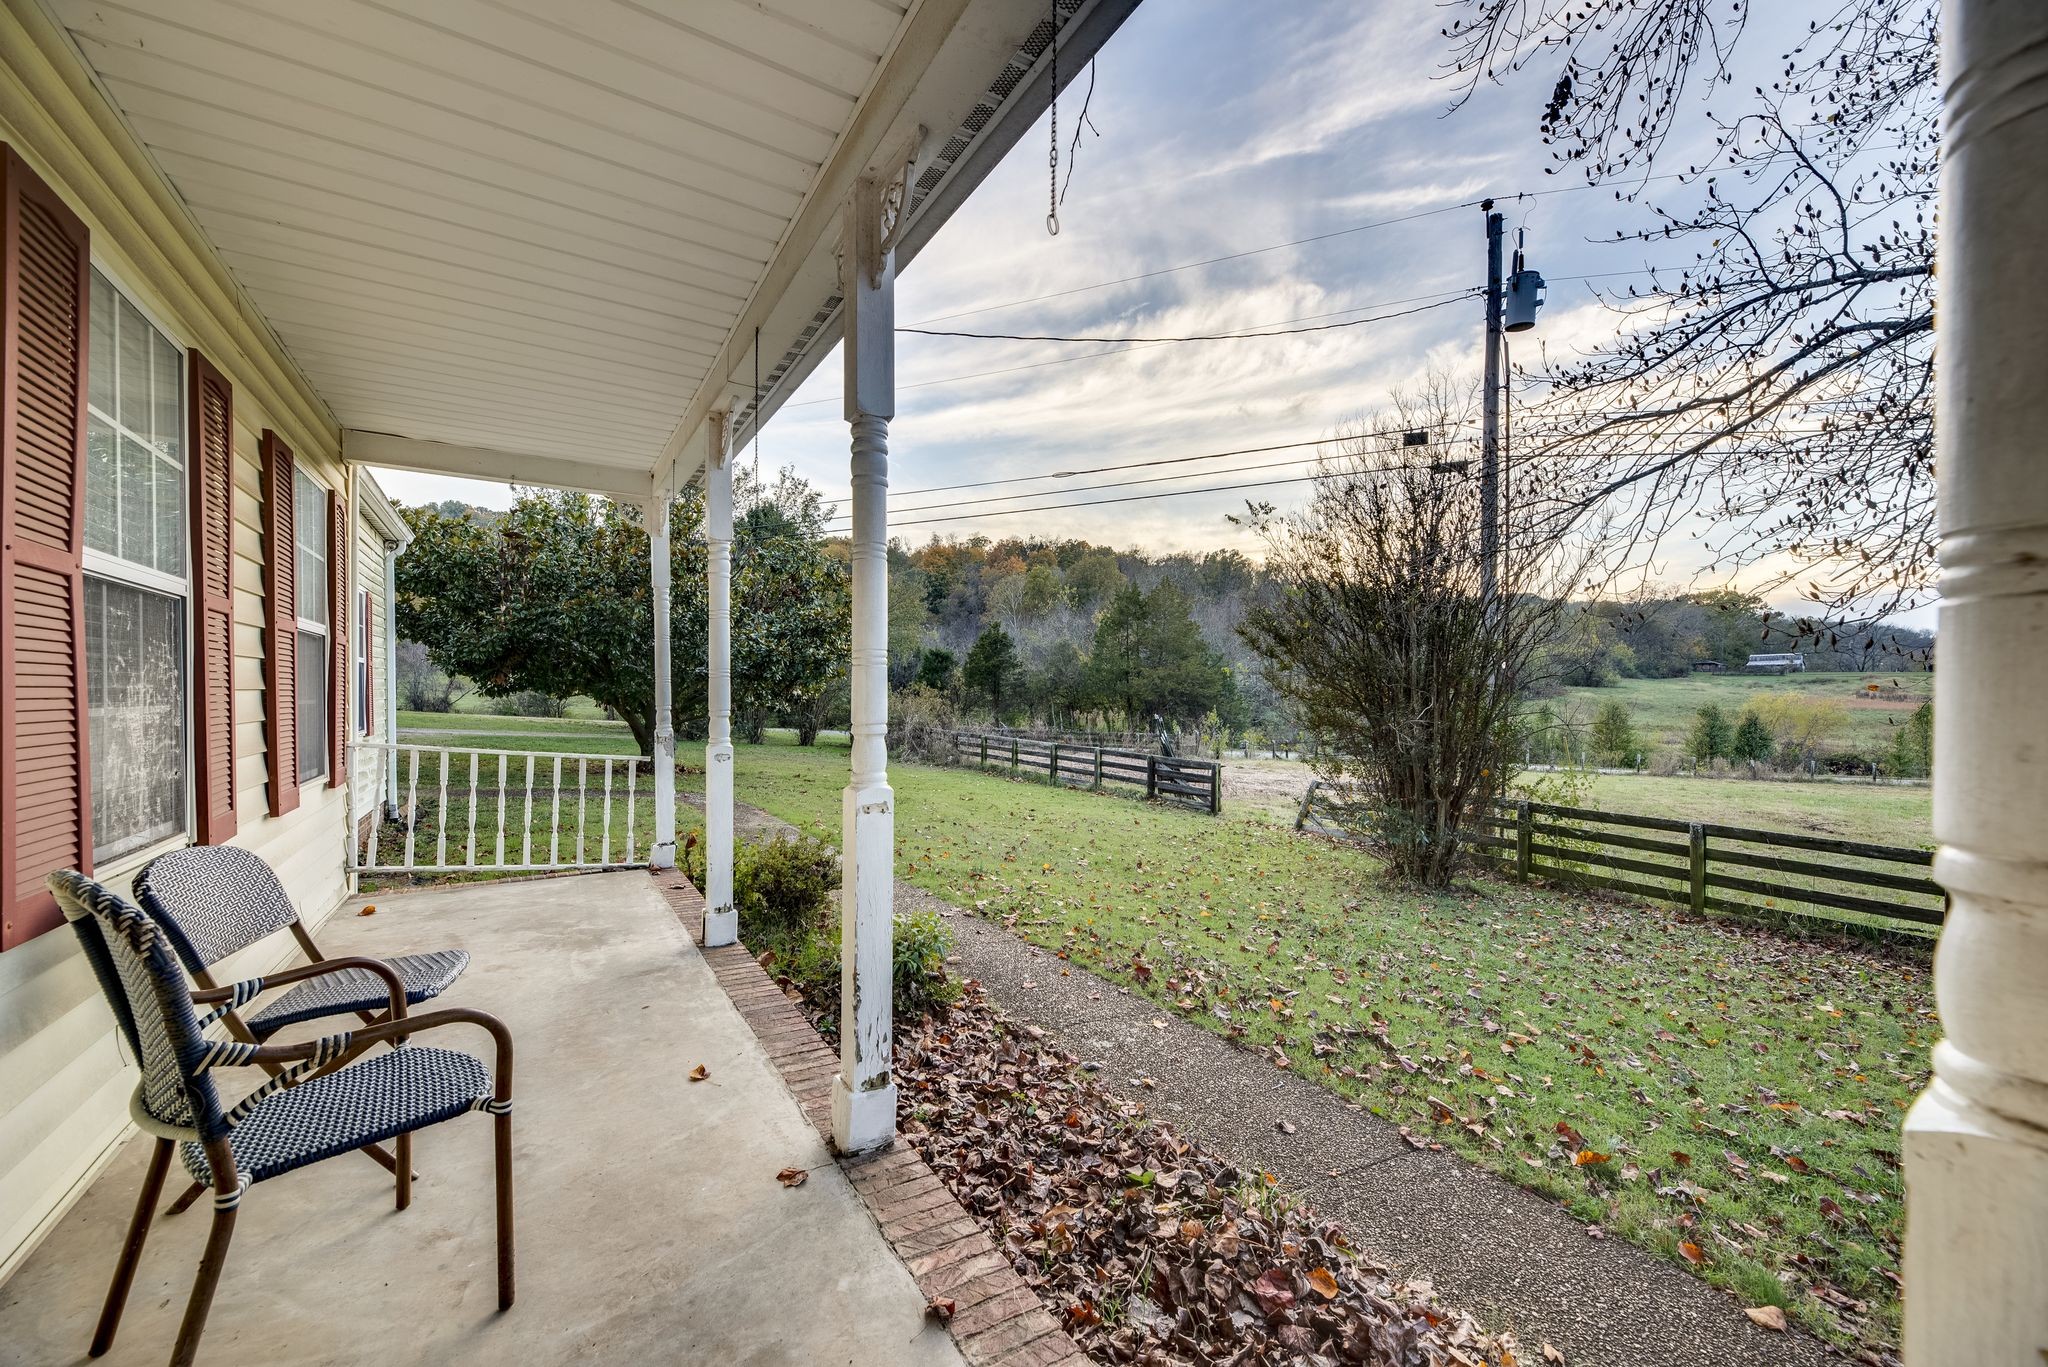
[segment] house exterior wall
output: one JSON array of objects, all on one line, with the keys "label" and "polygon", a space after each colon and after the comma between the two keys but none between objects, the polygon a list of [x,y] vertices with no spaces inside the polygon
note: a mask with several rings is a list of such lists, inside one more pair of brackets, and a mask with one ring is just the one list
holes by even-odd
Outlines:
[{"label": "house exterior wall", "polygon": [[[341,462],[338,424],[257,318],[148,162],[71,58],[65,39],[29,0],[0,0],[0,135],[89,225],[94,262],[181,346],[198,348],[234,385],[233,579],[237,832],[232,839],[270,862],[309,925],[327,917],[346,895],[347,789],[317,778],[301,785],[299,808],[278,819],[268,816],[264,669],[264,514],[257,448],[262,430],[272,428],[295,449],[300,466],[359,509],[361,500]],[[129,1130],[126,1105],[136,1077],[118,1051],[112,1020],[71,933],[59,928],[0,953],[0,1281],[86,1184]],[[352,518],[351,578],[382,595],[382,532],[367,536],[360,513]],[[124,892],[141,864],[187,837],[162,843],[95,869],[96,876]],[[270,942],[218,970],[226,979],[251,976],[290,956],[287,945]],[[380,601],[374,669],[384,668]],[[356,600],[353,587],[336,610],[347,613]],[[199,747],[188,746],[188,770]]]}]

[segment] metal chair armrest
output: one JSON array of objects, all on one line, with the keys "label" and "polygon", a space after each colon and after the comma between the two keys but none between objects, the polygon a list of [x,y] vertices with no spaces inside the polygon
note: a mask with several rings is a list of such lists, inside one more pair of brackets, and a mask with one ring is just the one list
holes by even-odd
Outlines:
[{"label": "metal chair armrest", "polygon": [[261,989],[288,985],[324,975],[350,970],[364,970],[382,979],[388,989],[391,1018],[397,1020],[405,1018],[407,1009],[405,985],[397,970],[385,961],[365,956],[348,956],[322,960],[286,969],[223,987],[193,990],[192,999],[196,1004],[210,1004],[237,1000],[239,990],[253,986]]}]

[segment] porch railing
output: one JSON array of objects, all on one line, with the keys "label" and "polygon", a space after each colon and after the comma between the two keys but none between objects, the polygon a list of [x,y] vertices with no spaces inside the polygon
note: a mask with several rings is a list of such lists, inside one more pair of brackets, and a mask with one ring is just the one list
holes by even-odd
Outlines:
[{"label": "porch railing", "polygon": [[[359,872],[532,872],[629,868],[647,865],[652,832],[652,783],[640,782],[647,759],[636,755],[513,751],[448,745],[373,742],[352,746],[352,762],[377,766],[369,832],[352,843]],[[397,790],[390,791],[390,759],[397,758]]]}]

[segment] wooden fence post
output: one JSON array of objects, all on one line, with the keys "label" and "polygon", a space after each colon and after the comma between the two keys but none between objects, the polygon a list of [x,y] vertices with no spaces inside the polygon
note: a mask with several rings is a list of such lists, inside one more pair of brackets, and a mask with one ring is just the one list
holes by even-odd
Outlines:
[{"label": "wooden fence post", "polygon": [[980,768],[985,771],[988,761],[988,737],[984,734],[980,739]]},{"label": "wooden fence post", "polygon": [[1052,741],[1049,747],[1049,779],[1053,786],[1058,786],[1060,782],[1059,764],[1060,746],[1057,741]]},{"label": "wooden fence post", "polygon": [[1096,745],[1093,749],[1094,781],[1093,785],[1096,790],[1101,790],[1103,780],[1102,748]]},{"label": "wooden fence post", "polygon": [[1516,805],[1516,881],[1527,882],[1531,874],[1532,860],[1532,841],[1533,835],[1530,803],[1526,800],[1519,800]]},{"label": "wooden fence post", "polygon": [[1147,799],[1153,799],[1157,797],[1158,787],[1158,779],[1157,756],[1148,756],[1146,770]]},{"label": "wooden fence post", "polygon": [[1691,909],[1696,913],[1703,913],[1706,908],[1706,836],[1701,823],[1695,822],[1689,824],[1689,880]]},{"label": "wooden fence post", "polygon": [[1312,808],[1314,793],[1322,780],[1312,778],[1302,797],[1294,828],[1299,831],[1305,828]]},{"label": "wooden fence post", "polygon": [[1220,814],[1221,804],[1221,764],[1220,761],[1210,764],[1211,778],[1211,789],[1209,805],[1210,814]]},{"label": "wooden fence post", "polygon": [[1010,762],[1013,778],[1017,774],[1019,766],[1019,750],[1018,741],[1013,737],[1010,743]]}]

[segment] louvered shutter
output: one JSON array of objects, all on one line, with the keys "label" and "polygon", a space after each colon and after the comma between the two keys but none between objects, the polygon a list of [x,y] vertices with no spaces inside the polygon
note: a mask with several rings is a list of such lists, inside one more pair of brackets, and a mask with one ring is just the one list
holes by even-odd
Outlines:
[{"label": "louvered shutter", "polygon": [[346,780],[346,756],[350,728],[349,695],[349,676],[355,665],[350,646],[351,607],[348,589],[349,544],[346,500],[340,492],[328,491],[329,548],[328,560],[330,641],[328,654],[330,686],[329,707],[329,787],[340,786]]},{"label": "louvered shutter", "polygon": [[274,817],[285,815],[299,806],[299,774],[296,684],[296,610],[295,463],[292,449],[266,428],[260,446],[265,537],[266,636],[265,685],[268,732],[269,813]]},{"label": "louvered shutter", "polygon": [[233,837],[237,831],[233,654],[233,425],[232,388],[226,377],[195,349],[189,353],[190,392],[188,397],[191,533],[195,571],[195,611],[198,649],[194,693],[198,835],[201,844],[220,844]]},{"label": "louvered shutter", "polygon": [[49,872],[68,867],[90,871],[92,850],[82,562],[90,263],[87,227],[11,148],[0,146],[0,453],[0,668],[0,949],[11,948],[62,923],[62,917],[43,882]]}]

